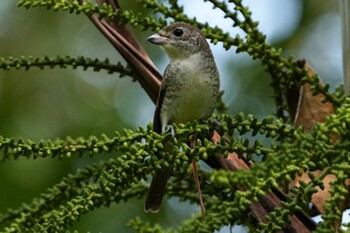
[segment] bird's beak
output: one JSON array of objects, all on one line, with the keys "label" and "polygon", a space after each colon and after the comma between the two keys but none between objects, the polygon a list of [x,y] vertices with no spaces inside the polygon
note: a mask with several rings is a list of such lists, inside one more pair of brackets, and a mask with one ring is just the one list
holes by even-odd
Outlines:
[{"label": "bird's beak", "polygon": [[147,38],[147,42],[148,41],[155,44],[161,45],[166,43],[168,39],[168,38],[162,36],[157,33],[155,34],[154,34],[151,36]]}]

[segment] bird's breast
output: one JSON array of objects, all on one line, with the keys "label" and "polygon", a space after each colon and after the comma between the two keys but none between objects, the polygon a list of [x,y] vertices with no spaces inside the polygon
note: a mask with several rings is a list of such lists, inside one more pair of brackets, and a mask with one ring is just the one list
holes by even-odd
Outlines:
[{"label": "bird's breast", "polygon": [[218,74],[214,63],[213,62],[214,67],[210,68],[200,57],[193,57],[192,59],[188,59],[172,64],[167,68],[165,76],[166,78],[166,89],[160,114],[161,114],[161,120],[163,124],[168,124],[173,122],[178,123],[185,123],[195,119],[199,120],[208,118],[213,112],[218,92]]}]

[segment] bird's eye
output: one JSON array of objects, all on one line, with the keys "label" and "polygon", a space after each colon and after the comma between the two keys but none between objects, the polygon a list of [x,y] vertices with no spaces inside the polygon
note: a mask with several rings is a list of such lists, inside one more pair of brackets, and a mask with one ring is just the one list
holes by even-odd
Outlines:
[{"label": "bird's eye", "polygon": [[183,30],[181,29],[175,29],[173,32],[174,35],[178,37],[182,35],[183,34]]}]

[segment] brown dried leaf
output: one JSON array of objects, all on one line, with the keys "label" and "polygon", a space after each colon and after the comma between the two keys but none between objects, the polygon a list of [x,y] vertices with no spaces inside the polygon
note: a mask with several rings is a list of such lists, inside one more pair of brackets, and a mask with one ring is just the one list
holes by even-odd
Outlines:
[{"label": "brown dried leaf", "polygon": [[[331,174],[326,176],[323,180],[324,184],[324,190],[321,190],[318,186],[317,188],[318,192],[313,195],[312,198],[312,202],[316,207],[321,214],[324,213],[324,207],[325,201],[332,195],[328,192],[331,187],[330,182],[331,182],[335,179],[334,175]],[[294,181],[295,183],[294,182],[295,187],[299,187],[299,181],[301,180],[305,182],[305,183],[309,183],[310,179],[307,172],[303,172],[302,176],[297,176]],[[319,175],[320,171],[316,171],[312,173],[317,177]]]},{"label": "brown dried leaf", "polygon": [[[294,126],[296,127],[300,126],[300,125],[304,127],[305,132],[310,132],[316,123],[323,122],[325,121],[327,116],[335,112],[332,103],[328,102],[323,103],[324,95],[320,93],[314,96],[312,90],[311,92],[310,84],[307,83],[300,87],[299,96],[296,112],[294,119]],[[310,69],[309,74],[311,76],[315,73]],[[320,79],[320,83],[323,87],[324,85]]]},{"label": "brown dried leaf", "polygon": [[[320,93],[314,96],[309,84],[307,83],[300,87],[299,96],[297,107],[295,113],[294,122],[294,126],[297,127],[301,125],[304,128],[305,132],[310,132],[315,125],[317,123],[325,121],[328,115],[334,113],[334,109],[332,103],[328,102],[323,103],[324,95]],[[324,205],[327,199],[331,196],[329,190],[331,187],[330,183],[335,179],[335,175],[328,175],[323,179],[325,187],[324,190],[319,189],[317,193],[312,196],[312,202],[316,207],[321,214],[324,213]],[[301,176],[296,176],[294,183],[294,187],[299,187],[299,181],[301,180],[306,183],[310,182],[308,172],[304,172]],[[309,74],[310,76],[314,74],[313,70],[310,69]],[[316,171],[312,173],[316,176],[321,172]],[[320,79],[319,83],[323,86],[325,86]],[[336,141],[336,137],[334,135],[334,142]],[[303,65],[308,66],[308,63]]]}]

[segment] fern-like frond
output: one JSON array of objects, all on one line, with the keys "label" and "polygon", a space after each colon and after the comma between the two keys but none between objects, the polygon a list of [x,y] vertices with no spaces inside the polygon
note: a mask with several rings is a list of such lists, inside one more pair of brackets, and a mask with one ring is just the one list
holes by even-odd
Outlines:
[{"label": "fern-like frond", "polygon": [[106,60],[93,59],[85,57],[81,57],[73,58],[69,56],[61,57],[63,56],[49,57],[46,56],[42,57],[35,57],[29,56],[27,57],[23,56],[19,58],[7,57],[9,58],[0,57],[0,69],[3,70],[18,69],[22,68],[28,70],[35,67],[40,69],[51,68],[56,68],[56,67],[64,69],[68,67],[75,69],[80,67],[84,70],[91,68],[96,72],[103,70],[107,71],[110,74],[115,73],[119,73],[120,77],[129,76],[133,76],[132,71],[126,67],[120,62],[116,64],[111,64],[108,58],[104,59]]},{"label": "fern-like frond", "polygon": [[[203,136],[211,134],[212,128],[205,124],[192,123],[175,125],[175,137],[173,141],[171,153],[163,153],[162,148],[171,135],[160,135],[152,132],[150,125],[147,130],[140,128],[135,131],[127,130],[110,138],[106,136],[72,140],[73,139],[42,142],[37,144],[23,140],[3,139],[1,145],[7,157],[11,154],[20,155],[24,151],[29,155],[37,155],[41,153],[47,156],[71,156],[75,153],[97,154],[104,152],[120,152],[122,156],[112,156],[109,161],[87,167],[73,175],[68,176],[30,204],[8,212],[0,218],[0,223],[8,225],[9,232],[29,229],[39,231],[46,229],[60,231],[79,220],[82,216],[96,208],[137,196],[141,197],[145,187],[139,181],[152,171],[174,163],[176,172],[173,177],[179,180],[169,185],[169,194],[174,195],[186,186],[183,182],[194,182],[183,178],[188,172],[186,168],[193,154],[204,160],[211,156],[236,152],[240,154],[259,154],[265,157],[264,161],[255,165],[251,170],[231,172],[221,170],[213,171],[209,174],[200,172],[202,177],[210,181],[211,185],[204,189],[207,196],[221,193],[220,205],[215,204],[215,200],[209,201],[207,219],[204,223],[199,215],[178,228],[178,233],[200,228],[205,232],[217,231],[224,224],[233,224],[232,219],[243,221],[241,212],[247,212],[250,204],[256,201],[272,188],[276,188],[290,181],[295,174],[305,170],[312,171],[316,169],[323,171],[308,184],[302,184],[295,197],[288,198],[281,209],[277,209],[268,216],[276,225],[260,225],[261,229],[279,229],[294,212],[303,208],[302,201],[308,200],[325,175],[335,173],[344,179],[347,174],[341,176],[348,166],[344,167],[344,161],[350,164],[348,153],[342,153],[350,149],[348,141],[349,135],[348,129],[350,122],[343,119],[350,119],[350,101],[348,97],[334,115],[330,116],[326,122],[318,125],[310,135],[298,130],[294,130],[290,126],[272,118],[259,121],[252,116],[244,117],[241,113],[233,118],[227,115],[220,116],[217,130],[229,138],[214,144],[205,137],[197,140],[197,146],[192,149],[183,144],[196,132]],[[244,138],[237,140],[236,134],[243,136],[253,132],[281,141],[278,145],[273,145],[269,148],[256,141],[252,143]],[[335,133],[340,137],[341,144],[333,144],[329,136]],[[247,191],[236,191],[237,186],[245,186]],[[185,191],[187,198],[192,199],[190,191]],[[137,187],[136,191],[130,191],[133,184]],[[335,199],[339,192],[335,189],[333,193]],[[135,228],[135,223],[130,223]],[[338,155],[335,159],[334,154]]]}]

